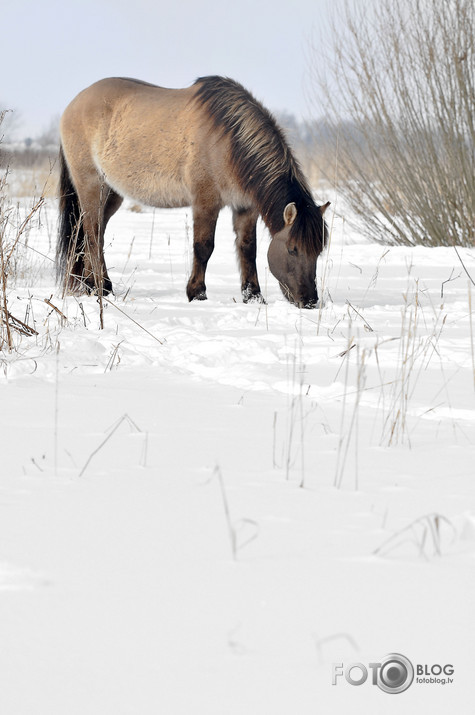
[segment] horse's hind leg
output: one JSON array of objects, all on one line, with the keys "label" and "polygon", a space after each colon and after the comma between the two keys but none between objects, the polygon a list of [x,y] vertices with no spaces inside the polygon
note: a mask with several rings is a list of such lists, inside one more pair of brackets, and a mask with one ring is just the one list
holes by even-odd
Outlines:
[{"label": "horse's hind leg", "polygon": [[201,205],[195,203],[193,206],[193,263],[192,272],[187,285],[187,294],[189,301],[196,300],[206,300],[207,296],[206,294],[205,275],[208,261],[214,249],[214,240],[216,224],[220,209],[220,207],[217,203],[212,205]]},{"label": "horse's hind leg", "polygon": [[104,258],[104,235],[107,223],[111,217],[119,208],[123,199],[106,184],[98,182],[94,186],[95,191],[89,190],[86,195],[81,195],[81,206],[83,211],[84,243],[84,264],[83,281],[87,290],[104,295],[109,294],[112,290],[112,284],[109,278]]},{"label": "horse's hind leg", "polygon": [[258,214],[255,210],[251,209],[238,208],[233,210],[233,225],[236,236],[236,245],[241,275],[241,289],[244,302],[254,301],[265,302],[261,292],[258,279],[256,264],[256,226]]},{"label": "horse's hind leg", "polygon": [[108,222],[110,218],[114,215],[121,205],[124,198],[111,189],[109,189],[109,194],[105,206],[104,211],[103,230],[104,233]]},{"label": "horse's hind leg", "polygon": [[102,292],[104,296],[112,292],[112,284],[108,275],[104,257],[104,238],[106,227],[110,218],[114,215],[121,205],[124,198],[108,187],[107,186],[108,194],[104,206],[103,217],[99,224],[99,239],[100,251],[102,256],[103,274],[103,287]]}]

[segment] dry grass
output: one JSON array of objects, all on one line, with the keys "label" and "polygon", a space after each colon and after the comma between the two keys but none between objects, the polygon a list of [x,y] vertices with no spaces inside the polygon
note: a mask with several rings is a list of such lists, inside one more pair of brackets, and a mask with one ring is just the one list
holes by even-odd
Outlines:
[{"label": "dry grass", "polygon": [[443,532],[449,532],[452,540],[456,537],[457,533],[451,521],[441,514],[435,513],[430,513],[414,520],[409,524],[390,536],[374,551],[374,555],[387,556],[391,553],[404,551],[407,545],[415,550],[419,557],[428,559],[434,556],[442,556],[444,552],[444,545],[448,540],[448,534]]},{"label": "dry grass", "polygon": [[259,533],[259,525],[253,520],[244,518],[234,521],[231,516],[228,497],[222,473],[220,467],[217,465],[212,475],[217,479],[219,485],[221,498],[228,532],[233,560],[236,561],[238,556],[239,551],[257,538]]},{"label": "dry grass", "polygon": [[55,198],[57,194],[57,188],[59,176],[57,163],[58,151],[54,146],[46,149],[4,150],[0,147],[0,166],[3,175],[8,174],[7,188],[10,196],[16,198],[27,198],[43,196],[47,198]]},{"label": "dry grass", "polygon": [[[29,210],[24,218],[21,217],[18,207],[13,204],[7,192],[10,187],[11,176],[7,166],[0,176],[0,350],[11,352],[16,349],[22,336],[38,335],[36,331],[25,322],[12,314],[9,309],[9,281],[21,272],[20,263],[20,251],[27,243],[28,232],[34,217],[40,212],[45,200],[44,194],[40,191],[37,198],[32,201]],[[5,113],[0,113],[0,127]],[[44,186],[48,183],[46,179]]]},{"label": "dry grass", "polygon": [[58,176],[56,167],[47,167],[36,169],[29,171],[18,171],[12,174],[9,183],[10,193],[14,196],[20,198],[26,198],[40,196],[47,198],[56,198],[58,189]]}]

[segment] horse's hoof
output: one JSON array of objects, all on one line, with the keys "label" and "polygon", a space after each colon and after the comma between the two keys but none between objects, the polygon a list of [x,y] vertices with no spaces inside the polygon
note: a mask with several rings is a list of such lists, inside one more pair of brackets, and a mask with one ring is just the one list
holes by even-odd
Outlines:
[{"label": "horse's hoof", "polygon": [[266,302],[260,291],[253,291],[249,286],[242,290],[243,301],[245,304],[250,303],[257,303],[266,304]]},{"label": "horse's hoof", "polygon": [[113,294],[113,288],[111,280],[109,278],[105,279],[103,283],[102,294],[104,296],[106,296],[110,294]]},{"label": "horse's hoof", "polygon": [[113,288],[111,280],[108,278],[103,280],[102,290],[99,290],[96,286],[94,282],[87,279],[82,279],[81,283],[83,287],[83,292],[85,292],[89,295],[97,295],[101,294],[104,297],[112,293],[113,295]]},{"label": "horse's hoof", "polygon": [[202,291],[189,298],[190,302],[195,301],[202,301],[207,300],[207,296],[205,291]]},{"label": "horse's hoof", "polygon": [[261,294],[254,294],[249,297],[243,298],[243,302],[246,304],[250,303],[267,304],[265,299],[264,298]]},{"label": "horse's hoof", "polygon": [[111,294],[113,294],[112,285],[110,285],[110,287],[103,286],[103,287],[102,291],[99,291],[95,286],[91,286],[87,285],[86,288],[86,293],[91,296],[97,296],[102,295],[100,296],[105,297]]}]

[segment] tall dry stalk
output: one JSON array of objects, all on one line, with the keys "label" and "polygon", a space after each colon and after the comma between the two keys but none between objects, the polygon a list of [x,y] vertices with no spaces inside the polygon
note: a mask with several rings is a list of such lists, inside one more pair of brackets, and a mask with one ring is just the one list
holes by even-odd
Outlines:
[{"label": "tall dry stalk", "polygon": [[[1,350],[4,344],[6,344],[9,351],[13,349],[13,344],[9,317],[7,295],[7,275],[5,259],[3,221],[3,217],[0,215],[0,222],[3,224],[0,227],[0,282],[1,286],[0,309],[0,341],[1,339],[0,348]],[[6,336],[6,338],[4,337],[3,332]]]},{"label": "tall dry stalk", "polygon": [[[5,208],[5,188],[7,172],[0,176],[0,286],[1,290],[0,301],[0,350],[6,344],[10,350],[12,345],[9,323],[7,316],[6,275],[5,269],[4,242],[6,221]],[[0,114],[0,131],[6,112],[2,111]]]},{"label": "tall dry stalk", "polygon": [[[0,177],[0,350],[6,346],[9,351],[13,348],[12,334],[9,317],[7,294],[7,280],[8,276],[7,259],[7,229],[9,217],[6,196],[6,189],[8,169],[6,169]],[[0,111],[0,130],[6,114],[6,111]]]},{"label": "tall dry stalk", "polygon": [[472,367],[473,385],[475,391],[475,357],[474,338],[474,334],[472,316],[472,298],[471,285],[472,284],[468,283],[468,298],[469,314],[470,336],[471,353]]}]

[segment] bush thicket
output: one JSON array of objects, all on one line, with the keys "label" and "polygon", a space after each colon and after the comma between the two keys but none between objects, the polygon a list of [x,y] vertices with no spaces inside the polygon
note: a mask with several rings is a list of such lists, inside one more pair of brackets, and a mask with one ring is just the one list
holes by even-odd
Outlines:
[{"label": "bush thicket", "polygon": [[332,133],[336,168],[332,178],[340,194],[371,238],[384,243],[410,245],[474,245],[475,174],[474,157],[474,110],[475,106],[474,23],[475,7],[472,0],[381,0],[371,7],[358,3],[345,2],[338,7],[338,22],[333,24],[329,33],[329,54],[325,77],[321,72],[321,45],[312,54],[314,98],[326,115],[326,127]]}]

